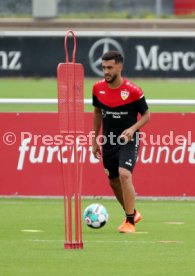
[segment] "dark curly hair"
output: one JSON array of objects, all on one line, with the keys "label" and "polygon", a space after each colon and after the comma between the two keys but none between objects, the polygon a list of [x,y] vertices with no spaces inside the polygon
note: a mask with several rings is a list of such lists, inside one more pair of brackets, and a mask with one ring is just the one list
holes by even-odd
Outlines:
[{"label": "dark curly hair", "polygon": [[120,52],[116,51],[111,51],[104,53],[102,57],[102,60],[106,60],[104,61],[111,60],[115,60],[116,63],[123,63],[124,58],[123,57]]}]

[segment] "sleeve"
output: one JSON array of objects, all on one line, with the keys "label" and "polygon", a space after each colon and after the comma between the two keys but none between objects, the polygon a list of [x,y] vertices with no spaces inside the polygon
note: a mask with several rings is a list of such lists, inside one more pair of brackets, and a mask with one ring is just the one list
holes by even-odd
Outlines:
[{"label": "sleeve", "polygon": [[141,88],[134,84],[132,88],[133,90],[133,95],[134,101],[136,108],[137,111],[142,115],[148,110],[148,106],[146,100],[144,96],[144,94]]},{"label": "sleeve", "polygon": [[135,101],[137,101],[143,97],[144,97],[144,94],[141,88],[135,85],[133,87],[133,96]]},{"label": "sleeve", "polygon": [[92,102],[93,106],[98,107],[100,107],[99,102],[96,96],[93,94]]},{"label": "sleeve", "polygon": [[96,107],[100,107],[99,101],[96,95],[96,85],[93,86],[92,95],[92,105]]},{"label": "sleeve", "polygon": [[148,110],[148,106],[144,96],[142,96],[139,100],[135,101],[136,108],[141,115],[142,115]]}]

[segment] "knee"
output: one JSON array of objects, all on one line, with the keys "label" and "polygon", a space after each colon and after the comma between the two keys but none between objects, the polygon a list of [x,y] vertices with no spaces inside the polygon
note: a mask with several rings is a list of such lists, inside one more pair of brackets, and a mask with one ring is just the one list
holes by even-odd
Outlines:
[{"label": "knee", "polygon": [[130,179],[131,177],[131,172],[124,168],[121,168],[120,166],[119,171],[119,175],[120,179],[125,181],[126,180]]}]

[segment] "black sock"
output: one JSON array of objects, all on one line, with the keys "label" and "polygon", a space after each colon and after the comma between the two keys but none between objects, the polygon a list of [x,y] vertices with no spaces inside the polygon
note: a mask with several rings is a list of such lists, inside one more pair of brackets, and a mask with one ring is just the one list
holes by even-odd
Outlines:
[{"label": "black sock", "polygon": [[134,213],[132,214],[126,214],[126,220],[132,224],[134,225],[135,224],[134,221]]},{"label": "black sock", "polygon": [[[134,217],[136,213],[136,209],[134,209]],[[124,210],[125,212],[125,208],[123,208]]]}]

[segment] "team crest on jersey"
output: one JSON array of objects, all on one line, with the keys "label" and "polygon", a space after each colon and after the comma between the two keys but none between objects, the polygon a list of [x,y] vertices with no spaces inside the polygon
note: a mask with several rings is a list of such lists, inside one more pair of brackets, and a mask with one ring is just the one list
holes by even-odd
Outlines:
[{"label": "team crest on jersey", "polygon": [[126,100],[127,99],[129,95],[129,91],[123,90],[125,91],[121,91],[121,96],[122,100]]}]

